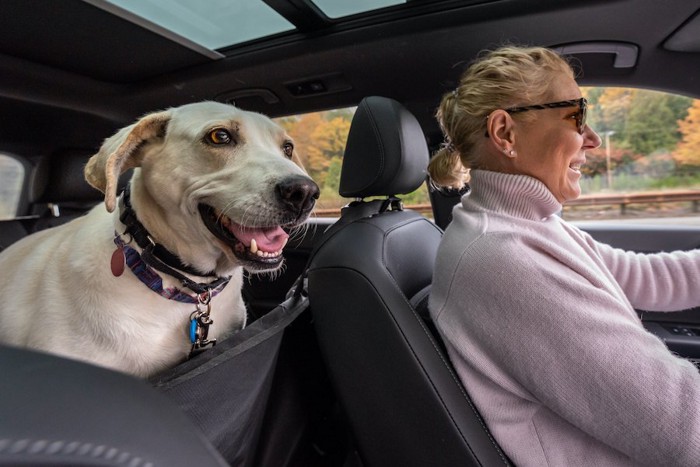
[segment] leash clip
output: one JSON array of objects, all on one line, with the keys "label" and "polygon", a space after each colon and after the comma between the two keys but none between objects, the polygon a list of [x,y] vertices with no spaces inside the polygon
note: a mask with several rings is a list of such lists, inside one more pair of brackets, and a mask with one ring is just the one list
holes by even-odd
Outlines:
[{"label": "leash clip", "polygon": [[198,350],[210,345],[212,346],[216,345],[216,339],[207,340],[209,328],[213,321],[210,316],[211,310],[211,291],[207,290],[197,296],[198,302],[195,311],[191,312],[189,329],[190,339],[192,345],[191,354]]}]

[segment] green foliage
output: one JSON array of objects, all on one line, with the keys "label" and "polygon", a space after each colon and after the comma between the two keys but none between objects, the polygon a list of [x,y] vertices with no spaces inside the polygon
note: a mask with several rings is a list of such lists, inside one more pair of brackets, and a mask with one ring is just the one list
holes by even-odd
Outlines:
[{"label": "green foliage", "polygon": [[637,174],[625,173],[617,174],[612,177],[613,185],[613,189],[609,189],[607,185],[607,178],[603,175],[597,175],[593,177],[586,177],[581,179],[582,194],[590,194],[610,192],[623,192],[652,191],[670,189],[695,189],[700,188],[700,171],[685,176],[669,175],[659,178],[646,174]]},{"label": "green foliage", "polygon": [[347,203],[347,200],[339,196],[339,190],[340,176],[342,165],[342,158],[337,156],[332,158],[328,166],[328,170],[323,183],[321,186],[321,193],[319,199],[319,206],[326,208],[333,208],[340,207]]},{"label": "green foliage", "polygon": [[[682,174],[695,173],[700,161],[700,141],[700,130],[690,111],[698,106],[698,101],[687,97],[648,90],[617,88],[583,88],[582,92],[589,101],[589,126],[598,132],[602,140],[601,148],[587,151],[587,162],[582,171],[586,177],[586,192],[593,192],[597,189],[609,189],[607,180],[612,179],[613,190],[653,189],[663,186],[686,186],[690,179]],[[677,183],[669,181],[679,176]]]},{"label": "green foliage", "polygon": [[611,131],[611,142],[621,148],[630,149],[633,153],[645,155],[661,150],[671,151],[680,140],[681,136],[677,122],[687,117],[688,111],[694,100],[688,97],[653,91],[624,88],[583,88],[583,94],[589,100],[590,108],[588,121],[590,126],[602,136]]},{"label": "green foliage", "polygon": [[664,93],[637,91],[634,95],[625,124],[622,143],[624,147],[630,148],[633,152],[641,154],[650,154],[656,151],[663,150],[669,151],[673,149],[680,139],[677,122],[682,114],[686,113],[693,100],[687,99],[684,107],[679,104],[679,99]]}]

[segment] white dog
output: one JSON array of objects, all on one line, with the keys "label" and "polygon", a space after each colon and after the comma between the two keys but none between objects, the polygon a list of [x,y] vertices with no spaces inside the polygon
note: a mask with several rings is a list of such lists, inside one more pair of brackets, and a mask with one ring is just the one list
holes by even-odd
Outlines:
[{"label": "white dog", "polygon": [[[281,128],[265,116],[216,102],[201,102],[148,115],[108,139],[86,165],[85,176],[89,183],[104,193],[106,209],[98,205],[86,215],[64,225],[34,234],[12,245],[0,255],[0,343],[44,350],[140,376],[152,375],[186,358],[192,349],[201,348],[245,325],[246,313],[241,294],[243,268],[253,273],[277,270],[282,265],[282,250],[289,236],[286,231],[306,221],[320,190],[297,163],[292,141]],[[128,191],[118,198],[117,184],[120,173],[135,167]]]}]

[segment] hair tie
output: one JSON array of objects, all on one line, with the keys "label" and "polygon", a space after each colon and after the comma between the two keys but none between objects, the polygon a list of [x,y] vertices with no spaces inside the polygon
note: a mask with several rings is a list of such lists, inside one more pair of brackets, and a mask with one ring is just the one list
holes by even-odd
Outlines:
[{"label": "hair tie", "polygon": [[455,153],[457,150],[450,137],[446,135],[445,134],[443,145],[444,149],[450,153]]}]

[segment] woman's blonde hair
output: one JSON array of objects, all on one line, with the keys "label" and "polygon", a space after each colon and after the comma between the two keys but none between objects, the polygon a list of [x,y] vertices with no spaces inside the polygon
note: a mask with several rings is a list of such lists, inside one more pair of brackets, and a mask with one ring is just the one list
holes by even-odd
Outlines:
[{"label": "woman's blonde hair", "polygon": [[573,70],[567,61],[554,51],[540,47],[506,46],[480,54],[464,73],[457,88],[443,96],[436,115],[446,141],[432,158],[428,169],[433,183],[439,186],[461,188],[468,180],[469,169],[479,166],[479,154],[475,151],[477,141],[484,138],[486,118],[493,110],[537,103],[547,98],[552,81],[562,72],[573,78]]}]

